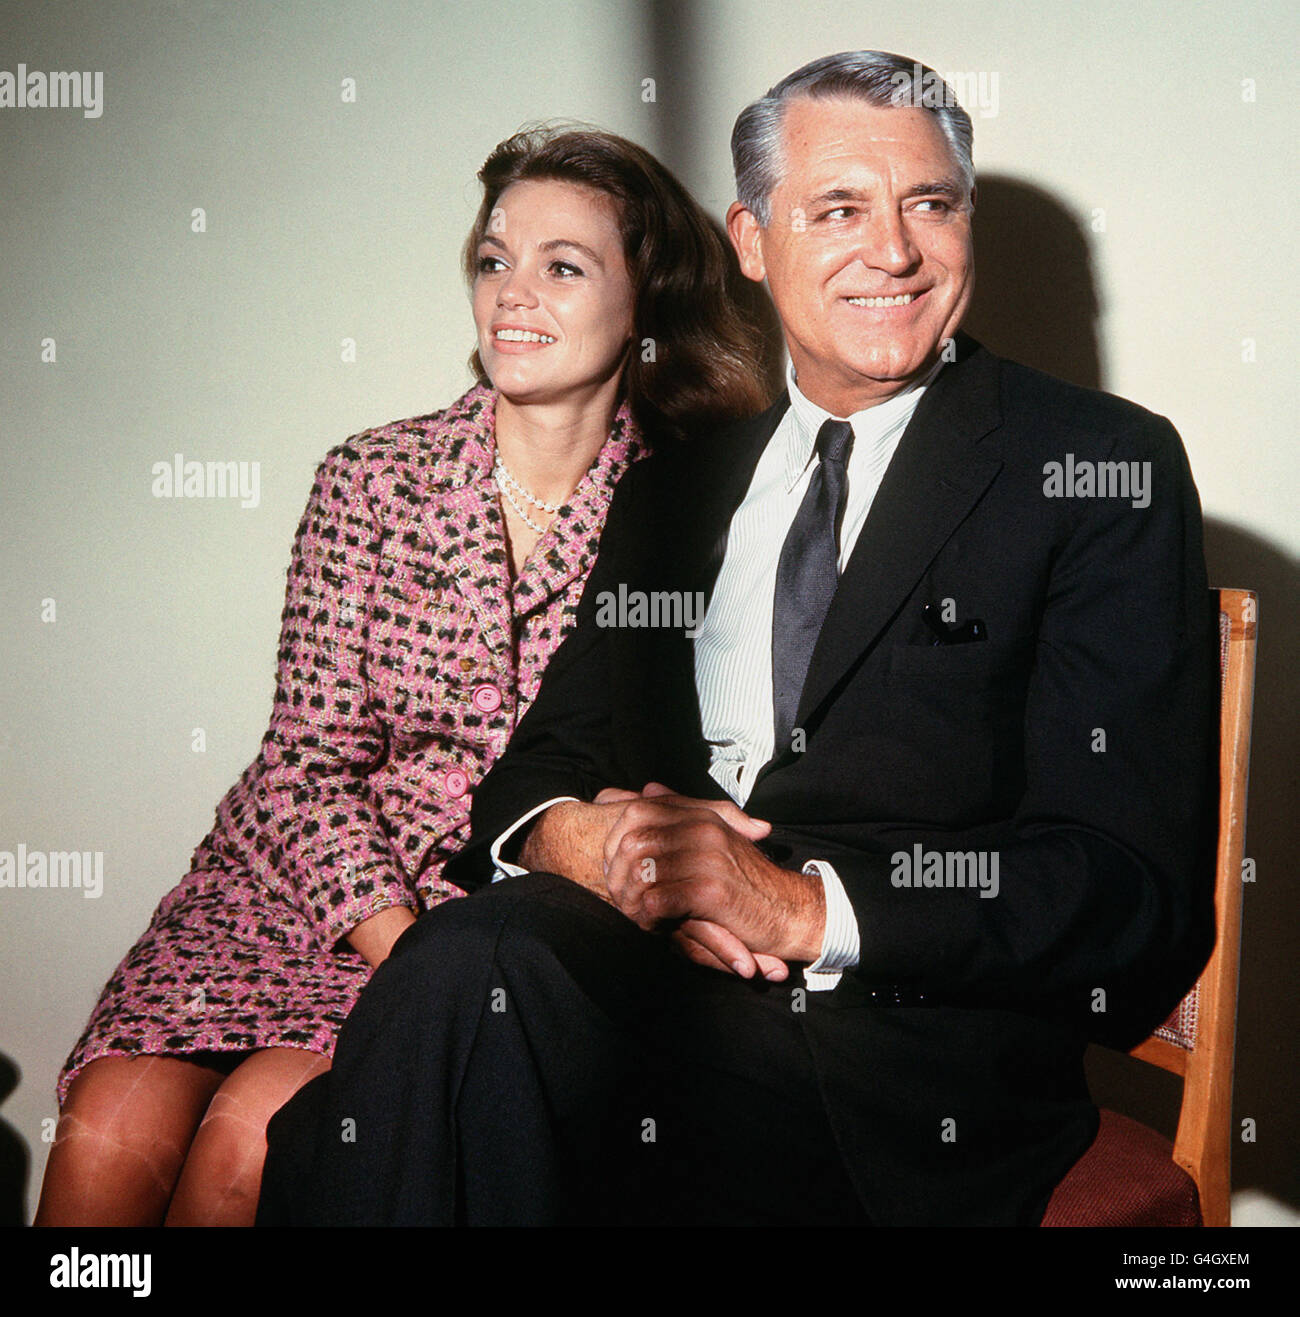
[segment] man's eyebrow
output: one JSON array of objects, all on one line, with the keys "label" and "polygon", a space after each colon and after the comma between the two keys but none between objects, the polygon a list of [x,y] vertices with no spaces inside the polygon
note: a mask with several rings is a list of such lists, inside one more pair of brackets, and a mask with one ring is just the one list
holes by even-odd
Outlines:
[{"label": "man's eyebrow", "polygon": [[869,194],[859,189],[838,187],[830,189],[811,198],[811,204],[834,203],[848,201],[863,201],[869,199]]},{"label": "man's eyebrow", "polygon": [[907,195],[911,196],[932,195],[940,195],[958,199],[964,194],[964,189],[953,179],[944,178],[936,180],[917,183],[908,188]]},{"label": "man's eyebrow", "polygon": [[[904,195],[909,197],[922,196],[945,196],[955,199],[961,199],[964,195],[964,189],[956,180],[949,178],[918,182],[906,188]],[[871,195],[861,189],[838,187],[830,189],[811,198],[811,205],[871,200]]]}]

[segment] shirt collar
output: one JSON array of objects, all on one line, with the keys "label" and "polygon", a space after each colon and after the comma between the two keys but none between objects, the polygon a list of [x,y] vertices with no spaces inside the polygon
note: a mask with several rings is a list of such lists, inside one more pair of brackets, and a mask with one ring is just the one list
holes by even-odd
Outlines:
[{"label": "shirt collar", "polygon": [[788,428],[784,464],[784,478],[787,491],[793,489],[813,458],[817,433],[827,419],[847,419],[854,432],[854,451],[875,447],[897,437],[906,426],[925,391],[945,363],[942,357],[921,380],[883,402],[859,411],[846,418],[837,418],[807,398],[798,387],[793,363],[787,360],[786,381],[791,403],[792,425]]}]

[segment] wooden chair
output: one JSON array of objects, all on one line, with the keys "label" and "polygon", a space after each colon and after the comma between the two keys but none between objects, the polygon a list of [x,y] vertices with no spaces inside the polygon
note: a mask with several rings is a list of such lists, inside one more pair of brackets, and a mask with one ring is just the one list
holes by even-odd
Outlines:
[{"label": "wooden chair", "polygon": [[1217,590],[1220,625],[1221,722],[1219,827],[1215,900],[1218,930],[1214,950],[1201,976],[1165,1024],[1130,1053],[1183,1078],[1180,1117],[1173,1145],[1148,1127],[1104,1109],[1097,1139],[1053,1193],[1042,1223],[1046,1226],[1230,1225],[1231,1108],[1240,950],[1244,839],[1256,648],[1257,597],[1247,590]]}]

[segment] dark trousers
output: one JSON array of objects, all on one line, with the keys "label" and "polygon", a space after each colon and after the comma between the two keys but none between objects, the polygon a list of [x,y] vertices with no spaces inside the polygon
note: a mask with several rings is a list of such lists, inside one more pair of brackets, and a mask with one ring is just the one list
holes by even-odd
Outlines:
[{"label": "dark trousers", "polygon": [[805,1038],[806,1013],[826,1009],[795,972],[785,985],[755,984],[689,963],[661,936],[643,933],[616,910],[562,877],[531,873],[443,905],[416,922],[376,973],[342,1031],[332,1070],[303,1089],[272,1121],[258,1224],[868,1224],[832,1134]]}]

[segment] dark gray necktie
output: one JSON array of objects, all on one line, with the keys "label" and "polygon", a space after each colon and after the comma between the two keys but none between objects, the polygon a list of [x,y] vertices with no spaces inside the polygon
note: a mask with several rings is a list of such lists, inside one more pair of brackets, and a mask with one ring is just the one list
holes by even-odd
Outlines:
[{"label": "dark gray necktie", "polygon": [[838,536],[845,503],[847,458],[854,438],[850,423],[829,418],[820,428],[815,444],[819,460],[783,546],[778,565],[773,608],[773,686],[775,750],[778,754],[789,748],[795,719],[812,652],[838,582]]}]

